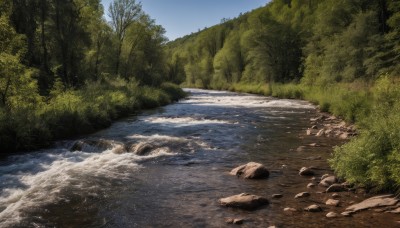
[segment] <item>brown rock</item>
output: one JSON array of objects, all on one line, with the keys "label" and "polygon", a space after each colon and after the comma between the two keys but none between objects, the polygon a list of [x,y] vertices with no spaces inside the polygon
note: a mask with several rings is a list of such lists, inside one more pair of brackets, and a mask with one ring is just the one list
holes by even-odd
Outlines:
[{"label": "brown rock", "polygon": [[338,217],[338,214],[334,212],[330,212],[325,216],[328,218],[334,218]]},{"label": "brown rock", "polygon": [[334,193],[333,195],[332,193],[332,198],[336,199],[340,198],[340,195],[336,193]]},{"label": "brown rock", "polygon": [[313,129],[318,129],[318,126],[316,125],[314,125],[310,128]]},{"label": "brown rock", "polygon": [[325,174],[321,176],[321,180],[322,180],[330,176],[330,174]]},{"label": "brown rock", "polygon": [[131,146],[130,151],[137,155],[141,155],[139,156],[145,155],[149,153],[150,153],[153,148],[154,147],[150,144],[145,142],[141,142],[139,143]]},{"label": "brown rock", "polygon": [[328,188],[327,188],[326,192],[341,192],[346,190],[342,185],[338,184],[333,184]]},{"label": "brown rock", "polygon": [[304,167],[302,167],[299,172],[299,175],[304,176],[309,176],[314,175],[314,170],[313,172],[310,168]]},{"label": "brown rock", "polygon": [[247,179],[257,179],[268,178],[269,174],[269,172],[266,168],[266,167],[261,164],[253,162],[250,162],[246,164],[238,167],[234,169],[229,173],[232,175],[233,175]]},{"label": "brown rock", "polygon": [[237,225],[242,224],[243,224],[244,220],[245,219],[242,219],[238,218],[240,219],[235,219],[233,220],[233,224],[239,224]]},{"label": "brown rock", "polygon": [[391,195],[380,195],[382,196],[378,196],[372,197],[361,202],[357,204],[352,205],[346,208],[346,211],[356,212],[362,210],[368,209],[376,207],[388,206],[392,206],[398,203],[400,201]]},{"label": "brown rock", "polygon": [[313,183],[309,183],[307,186],[307,188],[313,188],[317,185]]},{"label": "brown rock", "polygon": [[228,224],[233,224],[234,220],[233,218],[226,218],[225,222]]},{"label": "brown rock", "polygon": [[337,178],[334,176],[328,176],[330,175],[326,176],[324,175],[321,180],[319,184],[319,185],[324,187],[328,187],[336,183],[337,182]]},{"label": "brown rock", "polygon": [[269,202],[266,198],[258,196],[245,193],[241,193],[243,194],[234,195],[229,197],[223,198],[220,199],[219,202],[222,206],[239,208],[241,209],[250,210],[254,210],[264,205],[267,205]]},{"label": "brown rock", "polygon": [[339,205],[340,201],[338,200],[332,199],[328,199],[325,204],[331,206],[333,206],[337,207]]},{"label": "brown rock", "polygon": [[302,193],[298,193],[295,197],[295,199],[309,197],[310,195],[310,193],[308,192],[300,192]]},{"label": "brown rock", "polygon": [[318,137],[324,136],[325,133],[323,129],[319,131],[318,132],[316,135]]},{"label": "brown rock", "polygon": [[346,217],[350,217],[352,214],[352,212],[348,211],[344,211],[346,212],[343,212],[340,214]]},{"label": "brown rock", "polygon": [[306,211],[311,212],[321,212],[322,210],[323,209],[319,206],[314,204],[315,205],[311,205],[303,209]]},{"label": "brown rock", "polygon": [[284,212],[294,212],[298,211],[294,208],[286,207],[288,208],[284,208]]},{"label": "brown rock", "polygon": [[344,140],[349,138],[349,134],[347,133],[341,133],[339,136],[339,138]]},{"label": "brown rock", "polygon": [[274,194],[273,193],[272,198],[278,199],[283,197],[283,195],[281,194]]},{"label": "brown rock", "polygon": [[399,208],[389,211],[388,212],[388,213],[399,214],[400,214],[400,206]]}]

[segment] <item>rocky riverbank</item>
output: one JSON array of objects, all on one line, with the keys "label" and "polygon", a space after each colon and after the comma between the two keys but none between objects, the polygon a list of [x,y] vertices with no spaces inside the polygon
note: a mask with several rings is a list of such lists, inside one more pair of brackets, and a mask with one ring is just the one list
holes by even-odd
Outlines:
[{"label": "rocky riverbank", "polygon": [[[269,199],[277,201],[283,198],[293,198],[288,205],[282,205],[283,208],[282,213],[288,216],[295,216],[305,213],[311,213],[318,217],[323,216],[328,220],[355,219],[355,215],[359,213],[369,214],[368,217],[372,217],[387,214],[400,214],[400,200],[395,196],[391,194],[378,195],[370,194],[365,188],[358,188],[335,176],[332,170],[327,170],[320,167],[321,161],[327,164],[326,155],[321,154],[321,156],[317,156],[305,158],[309,163],[309,167],[298,167],[298,175],[303,177],[303,186],[302,191],[296,194],[290,193],[287,195],[281,191],[270,196],[264,196],[252,195],[251,192],[231,196],[218,200],[221,206],[239,208],[245,210],[252,210],[265,209],[270,202]],[[348,124],[341,119],[326,113],[318,113],[317,117],[310,119],[310,127],[300,136],[306,144],[297,148],[295,152],[303,152],[311,147],[316,148],[324,145],[322,138],[330,138],[338,140],[342,143],[357,135],[357,128],[352,124]],[[261,181],[258,179],[268,178],[269,172],[265,166],[254,162],[246,164],[230,170],[230,174],[247,179],[254,179],[251,181]],[[229,217],[225,220],[227,224],[246,224],[246,218],[233,218]],[[387,221],[390,227],[395,227],[400,226],[400,217],[395,216],[391,216],[392,221]],[[313,161],[319,161],[318,164],[313,165]],[[272,224],[270,227],[279,227]],[[321,176],[321,172],[326,171]],[[322,228],[325,224],[320,224]]]}]

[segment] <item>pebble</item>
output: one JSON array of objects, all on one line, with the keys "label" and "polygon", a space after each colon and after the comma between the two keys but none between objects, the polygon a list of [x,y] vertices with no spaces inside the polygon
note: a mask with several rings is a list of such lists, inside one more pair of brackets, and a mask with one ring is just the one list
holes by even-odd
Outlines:
[{"label": "pebble", "polygon": [[311,169],[306,167],[302,167],[299,172],[299,175],[304,176],[309,176],[314,175],[314,173]]},{"label": "pebble", "polygon": [[316,186],[317,185],[313,183],[309,183],[307,186],[307,188],[312,188]]},{"label": "pebble", "polygon": [[332,199],[328,199],[325,204],[331,206],[333,206],[337,207],[339,205],[340,201],[338,200]]},{"label": "pebble", "polygon": [[338,217],[338,214],[334,212],[330,212],[325,216],[328,218],[334,218]]},{"label": "pebble", "polygon": [[273,193],[272,198],[278,199],[283,197],[283,195],[281,194],[274,194]]},{"label": "pebble", "polygon": [[300,198],[309,197],[310,195],[310,193],[308,192],[300,192],[302,193],[298,193],[295,197],[295,199]]},{"label": "pebble", "polygon": [[315,204],[313,205],[311,205],[305,208],[304,210],[310,212],[321,212],[322,210],[323,209],[319,206]]},{"label": "pebble", "polygon": [[288,208],[284,208],[284,212],[295,212],[298,210],[294,208],[286,207]]}]

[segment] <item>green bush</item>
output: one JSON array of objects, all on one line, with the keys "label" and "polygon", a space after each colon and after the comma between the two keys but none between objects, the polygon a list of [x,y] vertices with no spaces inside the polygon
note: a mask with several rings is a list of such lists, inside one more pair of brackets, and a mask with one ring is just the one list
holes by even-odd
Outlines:
[{"label": "green bush", "polygon": [[15,106],[11,111],[0,107],[0,137],[1,141],[0,148],[1,153],[7,154],[14,151],[21,150],[29,150],[49,145],[54,140],[71,137],[81,134],[86,134],[105,127],[109,126],[114,119],[122,117],[142,108],[152,108],[167,104],[185,96],[185,94],[178,86],[168,83],[164,83],[161,88],[147,87],[139,87],[136,82],[117,78],[110,81],[108,80],[89,82],[80,90],[69,90],[55,89],[50,92],[50,96],[47,102],[39,102],[34,106]]},{"label": "green bush", "polygon": [[361,130],[360,135],[344,145],[335,149],[334,157],[329,161],[339,176],[346,178],[349,182],[368,187],[372,187],[376,190],[388,190],[399,189],[400,185],[400,114],[400,88],[387,77],[383,77],[377,81],[372,90],[373,95],[369,103],[372,107],[369,115],[358,121]]}]

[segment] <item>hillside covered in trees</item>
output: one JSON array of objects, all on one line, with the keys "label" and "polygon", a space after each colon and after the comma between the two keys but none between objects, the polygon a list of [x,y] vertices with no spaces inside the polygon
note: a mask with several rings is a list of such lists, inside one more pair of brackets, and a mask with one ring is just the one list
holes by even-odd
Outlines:
[{"label": "hillside covered in trees", "polygon": [[0,2],[0,151],[7,154],[14,151],[38,148],[49,144],[53,140],[90,132],[96,129],[110,125],[111,120],[125,115],[141,108],[152,107],[168,103],[179,98],[183,93],[178,87],[166,82],[167,64],[163,47],[166,42],[163,28],[142,11],[141,5],[134,0],[114,0],[107,10],[111,21],[107,23],[103,16],[105,10],[99,0],[9,0]]},{"label": "hillside covered in trees", "polygon": [[231,20],[223,20],[220,24],[176,40],[167,45],[169,60],[168,75],[171,81],[191,87],[234,90],[290,98],[301,98],[317,103],[322,111],[328,111],[345,119],[350,122],[355,122],[359,128],[360,135],[343,146],[336,149],[333,157],[330,162],[337,174],[351,182],[378,190],[390,190],[399,189],[400,179],[400,90],[400,2],[396,0],[334,0],[273,0],[265,6]]}]

